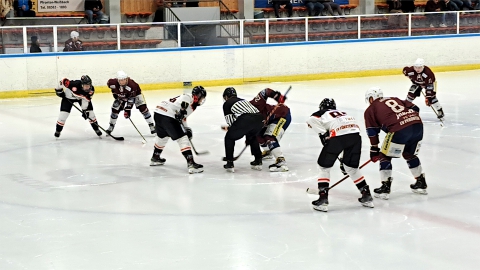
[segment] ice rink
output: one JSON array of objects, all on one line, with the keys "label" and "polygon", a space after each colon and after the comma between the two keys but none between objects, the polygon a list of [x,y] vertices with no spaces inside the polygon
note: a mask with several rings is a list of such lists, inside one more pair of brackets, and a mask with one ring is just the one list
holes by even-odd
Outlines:
[{"label": "ice rink", "polygon": [[[478,175],[480,160],[480,71],[437,73],[439,102],[444,106],[446,127],[442,128],[431,109],[425,106],[423,97],[414,100],[421,110],[425,131],[420,157],[426,176],[429,195],[413,194],[409,187],[414,181],[403,158],[394,160],[392,192],[388,201],[375,199],[373,209],[362,207],[357,200],[361,195],[349,178],[329,192],[329,213],[313,211],[310,203],[319,197],[305,193],[307,187],[315,187],[318,171],[316,162],[322,146],[318,137],[305,123],[324,97],[334,97],[338,108],[356,117],[361,125],[363,142],[362,163],[369,159],[369,143],[364,129],[363,113],[367,106],[364,100],[364,92],[372,86],[380,86],[386,96],[405,98],[411,83],[400,72],[397,76],[284,83],[258,83],[235,86],[240,97],[250,100],[266,86],[282,92],[292,85],[286,104],[291,108],[292,122],[281,143],[290,171],[282,173],[268,172],[269,161],[264,162],[263,171],[251,171],[249,163],[253,158],[247,150],[235,164],[236,173],[225,173],[221,159],[224,155],[222,123],[224,124],[221,95],[225,87],[207,87],[207,101],[187,119],[193,130],[193,143],[198,151],[209,150],[210,154],[195,157],[196,162],[205,165],[205,173],[189,175],[177,143],[170,141],[162,155],[167,161],[164,166],[149,167],[154,141],[141,114],[134,108],[131,118],[147,139],[146,145],[128,120],[121,113],[113,134],[126,137],[122,143],[107,137],[98,138],[79,112],[73,108],[60,138],[53,137],[61,100],[55,96],[21,99],[0,100],[0,269],[70,269],[303,269],[478,269],[480,262],[480,195]],[[98,94],[93,97],[93,105],[100,125],[107,129],[113,99],[111,94]],[[178,95],[187,89],[144,92],[150,111],[161,101]],[[381,186],[377,164],[371,163],[362,170],[371,190]],[[343,177],[336,163],[331,173],[331,185]],[[244,147],[244,139],[236,144],[235,156]],[[107,83],[94,81],[94,86]]]}]

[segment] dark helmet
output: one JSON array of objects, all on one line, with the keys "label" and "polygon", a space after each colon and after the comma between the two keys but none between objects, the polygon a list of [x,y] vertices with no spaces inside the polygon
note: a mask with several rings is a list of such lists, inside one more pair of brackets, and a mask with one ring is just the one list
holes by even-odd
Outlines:
[{"label": "dark helmet", "polygon": [[336,104],[334,100],[335,99],[329,98],[324,98],[321,102],[319,106],[319,109],[322,110],[332,109],[336,109]]},{"label": "dark helmet", "polygon": [[80,80],[83,86],[84,85],[92,85],[92,82],[91,78],[87,75],[83,75]]},{"label": "dark helmet", "polygon": [[[192,94],[195,103],[199,103],[199,105],[203,104],[206,98],[207,93],[203,86],[195,86],[192,90]],[[199,102],[200,100],[200,104]]]},{"label": "dark helmet", "polygon": [[235,89],[233,87],[229,87],[224,90],[223,95],[224,100],[226,100],[232,97],[237,97],[237,93]]}]

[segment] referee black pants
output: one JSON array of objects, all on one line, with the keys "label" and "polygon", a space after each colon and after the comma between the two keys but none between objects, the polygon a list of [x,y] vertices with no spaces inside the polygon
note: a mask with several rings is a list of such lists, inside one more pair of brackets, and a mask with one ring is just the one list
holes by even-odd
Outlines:
[{"label": "referee black pants", "polygon": [[261,159],[261,152],[259,144],[256,137],[259,133],[263,126],[263,116],[259,113],[254,114],[244,114],[239,117],[229,128],[225,136],[225,147],[226,159],[233,162],[234,149],[235,145],[235,141],[240,139],[244,136],[246,136],[246,141],[247,145],[250,145],[251,150],[251,154],[257,159]]}]

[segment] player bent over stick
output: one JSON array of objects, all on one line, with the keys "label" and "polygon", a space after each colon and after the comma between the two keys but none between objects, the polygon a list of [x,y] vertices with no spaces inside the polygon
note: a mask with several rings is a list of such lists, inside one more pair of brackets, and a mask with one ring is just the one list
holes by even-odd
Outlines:
[{"label": "player bent over stick", "polygon": [[[364,114],[366,130],[369,137],[371,145],[370,152],[370,157],[373,162],[380,161],[380,174],[382,182],[382,186],[374,190],[374,196],[383,199],[388,199],[391,190],[392,176],[392,168],[391,159],[400,157],[401,155],[405,159],[412,174],[416,180],[416,183],[410,185],[411,189],[414,193],[427,194],[427,185],[420,161],[417,155],[419,151],[423,137],[423,124],[419,115],[419,108],[407,100],[401,100],[395,97],[383,97],[383,91],[379,88],[375,87],[368,90],[365,95],[365,100],[369,105]],[[380,129],[387,133],[385,138],[381,150],[378,146]]]},{"label": "player bent over stick", "polygon": [[407,100],[411,102],[417,97],[421,95],[422,90],[425,89],[425,102],[427,106],[432,106],[436,111],[438,119],[443,119],[444,115],[443,109],[438,100],[436,96],[435,81],[435,75],[429,67],[424,65],[424,59],[418,58],[415,62],[413,66],[408,67],[404,67],[403,72],[405,76],[409,77],[413,84],[412,84],[407,95]]},{"label": "player bent over stick", "polygon": [[103,134],[99,129],[95,115],[93,111],[93,106],[91,100],[95,90],[91,79],[88,75],[83,75],[80,80],[71,80],[64,78],[55,89],[57,97],[62,98],[59,115],[56,126],[56,131],[53,135],[58,138],[63,130],[65,123],[72,109],[73,103],[78,102],[82,110],[82,117],[90,122],[93,129],[99,137]]},{"label": "player bent over stick", "polygon": [[[290,110],[287,106],[283,104],[286,98],[286,97],[279,92],[269,88],[266,88],[258,93],[256,97],[250,101],[260,112],[265,119],[264,128],[260,131],[260,135],[256,137],[264,150],[262,154],[262,158],[265,159],[271,158],[272,154],[276,160],[275,163],[269,166],[269,171],[288,171],[287,164],[282,152],[279,142],[291,122],[291,117]],[[279,103],[275,106],[266,103],[268,98],[272,98]]]},{"label": "player bent over stick", "polygon": [[141,92],[140,86],[123,71],[117,71],[117,77],[108,80],[107,85],[111,90],[114,98],[115,99],[112,106],[111,116],[109,124],[110,125],[106,132],[110,134],[113,130],[117,121],[119,112],[124,110],[124,116],[126,119],[130,118],[133,105],[141,112],[150,128],[151,134],[155,134],[155,127],[153,119],[145,102],[145,100]]},{"label": "player bent over stick", "polygon": [[194,162],[193,156],[189,139],[192,137],[192,130],[187,125],[186,118],[195,111],[197,107],[202,105],[205,101],[207,93],[202,86],[195,86],[193,89],[191,94],[183,94],[166,101],[162,101],[159,106],[156,107],[154,117],[156,128],[156,142],[154,148],[154,152],[152,157],[150,166],[156,166],[165,164],[166,159],[160,157],[163,150],[166,144],[170,138],[178,143],[181,151],[187,162],[188,170],[189,173],[200,173],[204,171],[203,166]]},{"label": "player bent over stick", "polygon": [[319,106],[320,110],[312,114],[307,121],[308,126],[317,132],[324,146],[321,152],[317,162],[320,168],[320,174],[318,179],[319,199],[312,202],[314,210],[328,212],[328,195],[330,179],[330,171],[341,152],[343,152],[343,162],[345,170],[359,190],[363,196],[357,200],[364,206],[373,208],[374,206],[372,197],[369,188],[363,176],[358,168],[361,154],[361,139],[359,127],[354,117],[348,115],[344,112],[337,110],[335,101],[330,98],[324,98]]}]

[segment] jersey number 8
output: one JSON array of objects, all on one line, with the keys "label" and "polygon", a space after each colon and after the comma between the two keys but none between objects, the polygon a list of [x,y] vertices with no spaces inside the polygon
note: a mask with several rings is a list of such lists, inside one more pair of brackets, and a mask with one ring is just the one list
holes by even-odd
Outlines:
[{"label": "jersey number 8", "polygon": [[405,107],[404,107],[400,105],[394,100],[389,99],[384,103],[393,110],[392,111],[396,113],[400,113],[400,112],[404,111]]}]

